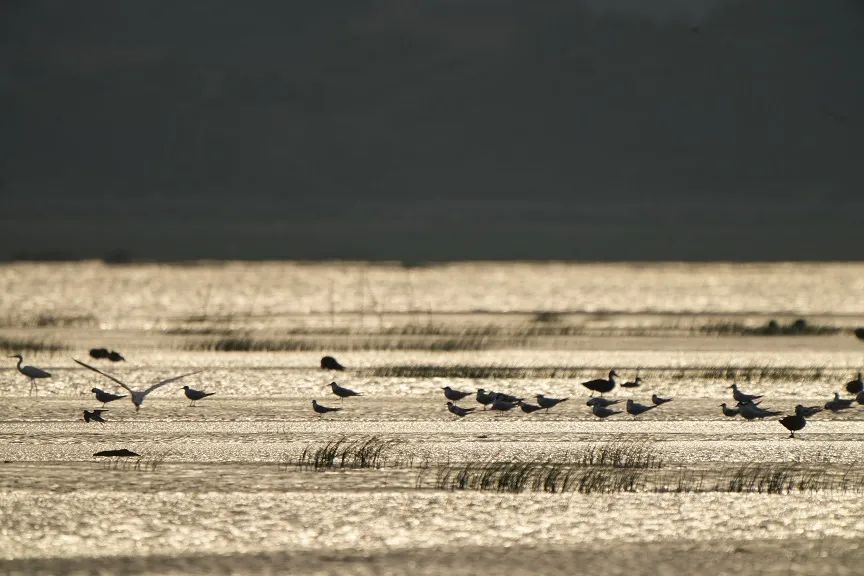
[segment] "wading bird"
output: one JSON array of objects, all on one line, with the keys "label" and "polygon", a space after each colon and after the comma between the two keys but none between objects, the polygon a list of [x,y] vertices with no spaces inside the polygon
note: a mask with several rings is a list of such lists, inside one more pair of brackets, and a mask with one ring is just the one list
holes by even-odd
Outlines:
[{"label": "wading bird", "polygon": [[134,390],[126,384],[115,377],[105,373],[94,367],[90,366],[83,362],[73,358],[76,363],[109,379],[120,385],[130,393],[130,398],[137,412],[147,395],[157,389],[165,385],[179,380],[186,377],[203,372],[199,370],[173,377],[159,382],[143,390]]},{"label": "wading bird", "polygon": [[592,397],[594,392],[602,394],[609,392],[614,389],[617,381],[616,380],[618,376],[614,369],[608,373],[608,379],[597,379],[585,382],[581,384],[592,391]]},{"label": "wading bird", "polygon": [[458,401],[464,398],[473,394],[472,392],[465,392],[453,389],[448,386],[442,388],[446,399],[452,401]]},{"label": "wading bird", "polygon": [[104,423],[106,422],[101,415],[104,412],[109,411],[106,409],[95,409],[97,410],[90,411],[84,410],[83,413],[84,422],[88,423],[91,421],[97,422]]},{"label": "wading bird", "polygon": [[457,416],[461,418],[464,417],[477,409],[475,408],[463,408],[456,405],[449,401],[448,400],[447,405],[448,411]]},{"label": "wading bird", "polygon": [[332,393],[340,398],[340,402],[345,398],[355,396],[361,396],[363,395],[350,389],[340,386],[335,382],[331,382],[330,386]]},{"label": "wading bird", "polygon": [[28,395],[32,394],[34,387],[38,394],[38,387],[36,383],[36,379],[50,378],[51,374],[38,368],[28,365],[22,366],[23,357],[19,354],[10,356],[10,358],[18,358],[17,366],[17,370],[23,375],[30,379],[30,388]]},{"label": "wading bird", "polygon": [[106,403],[121,399],[126,397],[126,395],[118,395],[108,392],[107,392],[95,387],[90,390],[95,394],[96,400],[102,403],[104,408]]},{"label": "wading bird", "polygon": [[214,393],[208,393],[190,388],[188,385],[182,387],[186,397],[191,400],[190,406],[195,406],[195,402],[204,398],[216,394]]},{"label": "wading bird", "polygon": [[342,408],[332,407],[328,407],[318,404],[313,398],[312,403],[313,410],[320,416],[329,412],[336,412],[342,410]]}]

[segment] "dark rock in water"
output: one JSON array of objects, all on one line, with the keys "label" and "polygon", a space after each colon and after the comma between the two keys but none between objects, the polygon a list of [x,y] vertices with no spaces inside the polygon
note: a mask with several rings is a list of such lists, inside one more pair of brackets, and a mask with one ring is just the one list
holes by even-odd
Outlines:
[{"label": "dark rock in water", "polygon": [[334,357],[330,356],[323,356],[320,363],[322,369],[335,370],[341,371],[345,369]]},{"label": "dark rock in water", "polygon": [[859,339],[864,340],[864,328],[856,328],[854,332],[856,337]]},{"label": "dark rock in water", "polygon": [[120,449],[116,450],[111,450],[101,451],[93,454],[94,457],[140,457],[140,455],[127,449]]},{"label": "dark rock in water", "polygon": [[113,362],[125,361],[125,359],[121,354],[113,350],[108,353],[107,359]]},{"label": "dark rock in water", "polygon": [[94,348],[89,351],[89,355],[95,359],[103,359],[108,358],[109,354],[110,354],[108,350],[104,348]]}]

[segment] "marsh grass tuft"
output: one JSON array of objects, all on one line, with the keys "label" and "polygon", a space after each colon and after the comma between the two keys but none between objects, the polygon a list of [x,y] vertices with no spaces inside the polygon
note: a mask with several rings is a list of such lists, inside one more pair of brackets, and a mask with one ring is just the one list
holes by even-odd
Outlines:
[{"label": "marsh grass tuft", "polygon": [[8,338],[0,337],[0,351],[7,352],[33,353],[42,352],[56,352],[66,350],[66,346],[53,342],[40,341],[36,340]]},{"label": "marsh grass tuft", "polygon": [[[414,464],[413,456],[399,461],[393,459],[392,450],[403,443],[398,440],[381,438],[374,436],[366,439],[350,440],[345,436],[321,445],[307,445],[294,464],[300,468],[305,469],[322,470],[339,468],[344,469],[379,469],[387,465],[410,467]],[[286,468],[291,465],[291,460],[285,459],[282,464]]]}]

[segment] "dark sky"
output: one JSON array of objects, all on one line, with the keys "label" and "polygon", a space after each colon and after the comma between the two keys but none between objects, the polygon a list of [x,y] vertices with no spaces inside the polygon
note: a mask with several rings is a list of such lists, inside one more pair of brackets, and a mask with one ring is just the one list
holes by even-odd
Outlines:
[{"label": "dark sky", "polygon": [[642,0],[528,1],[493,0],[273,2],[199,1],[79,2],[3,1],[0,12],[0,257],[100,257],[122,252],[137,258],[356,258],[422,260],[490,258],[679,260],[862,259],[864,246],[864,0],[646,1]]}]

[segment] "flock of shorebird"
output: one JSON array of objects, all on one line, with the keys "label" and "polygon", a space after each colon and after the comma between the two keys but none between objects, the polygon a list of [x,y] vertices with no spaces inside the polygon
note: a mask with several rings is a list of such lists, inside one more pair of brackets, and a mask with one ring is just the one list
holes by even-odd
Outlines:
[{"label": "flock of shorebird", "polygon": [[[570,398],[554,398],[539,394],[534,395],[536,405],[506,393],[479,389],[474,392],[463,391],[444,386],[443,391],[448,411],[461,419],[475,411],[476,407],[464,408],[456,403],[472,395],[485,411],[509,412],[517,407],[528,414],[541,410],[547,411]],[[613,408],[622,401],[603,397],[618,385],[618,373],[612,369],[607,377],[583,382],[582,386],[591,391],[591,396],[585,404],[591,408],[592,414],[602,420],[625,412],[634,418],[672,400],[652,394],[650,404],[642,404],[628,398],[624,411]],[[200,370],[165,379],[145,389],[134,389],[117,378],[79,360],[72,358],[76,363],[116,383],[127,391],[128,395],[115,394],[95,387],[90,390],[103,408],[83,412],[84,421],[104,423],[105,404],[129,396],[137,412],[148,394],[161,387],[201,372]],[[808,418],[824,410],[835,412],[850,409],[855,402],[864,406],[864,380],[860,371],[856,379],[845,384],[846,391],[854,398],[841,398],[838,392],[822,407],[797,405],[793,414],[782,417],[778,420],[790,433],[790,439],[806,426]],[[735,383],[731,388],[735,407],[721,403],[722,414],[727,417],[742,417],[749,420],[778,416],[782,413],[760,407],[763,395],[743,393]],[[30,365],[22,365],[23,357],[17,353],[17,370],[30,380],[30,392],[38,391],[37,380],[51,377],[50,373]],[[330,390],[341,402],[346,398],[363,395],[358,392],[331,381]],[[92,349],[89,356],[98,359],[107,359],[113,362],[126,360],[119,353],[102,349]],[[184,393],[194,407],[196,401],[215,394],[183,386]],[[322,369],[342,371],[344,367],[333,356],[324,356],[320,364]],[[342,407],[325,406],[312,399],[312,410],[320,416],[332,412],[341,411]],[[637,376],[634,380],[619,384],[623,388],[639,388],[643,380]]]}]

